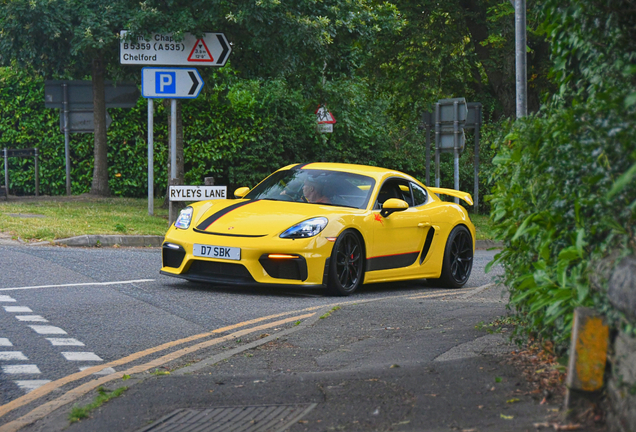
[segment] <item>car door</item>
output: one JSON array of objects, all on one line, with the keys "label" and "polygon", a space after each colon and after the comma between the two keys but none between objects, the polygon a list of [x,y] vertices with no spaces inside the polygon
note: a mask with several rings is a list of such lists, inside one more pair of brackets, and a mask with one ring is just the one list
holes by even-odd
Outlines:
[{"label": "car door", "polygon": [[[385,181],[380,188],[373,211],[373,228],[374,240],[373,244],[368,246],[367,261],[367,271],[373,271],[399,269],[411,266],[416,262],[424,243],[427,230],[430,225],[430,220],[423,214],[422,209],[414,206],[410,183],[407,179],[397,178],[390,178]],[[381,213],[383,203],[390,198],[397,198],[405,201],[410,205],[408,209],[392,213],[385,218]]]}]

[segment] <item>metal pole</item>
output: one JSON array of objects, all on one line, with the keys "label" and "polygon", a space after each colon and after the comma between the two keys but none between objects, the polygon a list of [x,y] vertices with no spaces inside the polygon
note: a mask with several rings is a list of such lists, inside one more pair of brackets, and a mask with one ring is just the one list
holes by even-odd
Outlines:
[{"label": "metal pole", "polygon": [[148,214],[152,216],[154,213],[154,140],[153,134],[154,130],[154,102],[150,97],[148,100],[148,111],[147,115],[148,123]]},{"label": "metal pole", "polygon": [[430,130],[430,125],[427,123],[425,127],[426,133],[426,186],[430,186],[430,153],[431,149]]},{"label": "metal pole", "polygon": [[39,177],[38,160],[39,156],[37,147],[33,150],[35,150],[34,160],[35,166],[34,164],[35,174],[35,194],[37,198],[39,195]]},{"label": "metal pole", "polygon": [[[175,185],[176,183],[177,172],[176,167],[176,137],[177,133],[176,129],[177,117],[177,100],[172,98],[171,103],[171,143],[170,147],[171,159],[171,172],[170,177],[169,186]],[[169,198],[169,223],[171,224],[175,222],[177,218],[175,208],[172,201]]]},{"label": "metal pole", "polygon": [[439,103],[435,103],[435,140],[436,144],[435,155],[435,187],[440,187],[440,152],[441,128],[441,118],[440,107]]},{"label": "metal pole", "polygon": [[3,151],[4,155],[4,160],[5,180],[5,198],[8,199],[9,181],[8,160],[8,151],[5,147]]},{"label": "metal pole", "polygon": [[71,194],[70,162],[69,142],[70,142],[69,120],[68,97],[68,85],[65,83],[62,84],[63,92],[63,109],[64,125],[65,147],[65,155],[66,177],[66,193],[69,197]]},{"label": "metal pole", "polygon": [[[454,132],[454,189],[459,191],[459,135],[460,131],[459,126],[459,105],[457,101],[453,102],[454,120],[453,122]],[[454,197],[454,202],[459,205],[459,199]]]},{"label": "metal pole", "polygon": [[475,143],[474,166],[474,210],[476,214],[478,212],[479,202],[479,164],[480,162],[479,157],[480,145],[479,147],[480,136],[481,114],[481,106],[477,107],[475,112],[476,122],[474,129],[475,137]]},{"label": "metal pole", "polygon": [[526,0],[515,0],[515,18],[516,62],[516,115],[518,119],[527,115],[527,68],[526,35]]},{"label": "metal pole", "polygon": [[176,179],[177,175],[176,158],[176,148],[177,126],[177,100],[172,98],[171,103],[171,172],[170,179]]}]

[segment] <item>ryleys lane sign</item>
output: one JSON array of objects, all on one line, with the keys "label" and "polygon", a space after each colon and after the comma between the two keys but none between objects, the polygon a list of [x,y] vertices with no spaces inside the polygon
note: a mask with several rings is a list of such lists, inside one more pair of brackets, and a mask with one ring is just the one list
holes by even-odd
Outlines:
[{"label": "ryleys lane sign", "polygon": [[169,201],[197,201],[217,199],[227,199],[227,186],[170,186],[169,193]]}]

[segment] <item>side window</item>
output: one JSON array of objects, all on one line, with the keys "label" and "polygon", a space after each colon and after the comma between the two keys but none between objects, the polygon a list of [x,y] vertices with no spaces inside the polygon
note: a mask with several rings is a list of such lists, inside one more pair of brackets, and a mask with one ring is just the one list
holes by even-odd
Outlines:
[{"label": "side window", "polygon": [[428,198],[426,190],[414,183],[411,183],[411,186],[413,194],[414,202],[414,206],[419,206],[423,205],[427,202]]},{"label": "side window", "polygon": [[395,179],[388,179],[382,186],[379,192],[378,198],[374,207],[376,209],[381,209],[383,204],[387,199],[394,198],[400,199],[406,201],[411,206],[413,206],[413,202],[409,186],[409,182],[405,180]]}]

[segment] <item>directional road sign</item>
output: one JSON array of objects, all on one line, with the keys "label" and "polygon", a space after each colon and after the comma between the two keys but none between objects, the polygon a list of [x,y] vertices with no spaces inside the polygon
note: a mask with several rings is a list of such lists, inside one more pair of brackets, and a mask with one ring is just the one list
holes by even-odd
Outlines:
[{"label": "directional road sign", "polygon": [[[93,110],[93,92],[92,81],[88,80],[47,80],[45,83],[45,108],[63,108],[64,94],[62,84],[67,84],[68,102],[68,109],[73,110]],[[106,108],[131,108],[135,106],[139,97],[139,91],[136,84],[127,82],[118,82],[105,81],[105,98]]]},{"label": "directional road sign", "polygon": [[205,33],[199,38],[190,33],[186,33],[182,41],[176,42],[171,34],[152,34],[149,40],[141,38],[136,41],[126,41],[125,36],[128,32],[124,30],[120,32],[120,64],[137,64],[153,66],[167,65],[178,66],[213,66],[220,67],[225,65],[232,49],[230,44],[223,33]]},{"label": "directional road sign", "polygon": [[146,98],[191,99],[197,98],[204,84],[204,83],[197,69],[193,68],[160,68],[148,67],[142,69],[142,96]]}]

